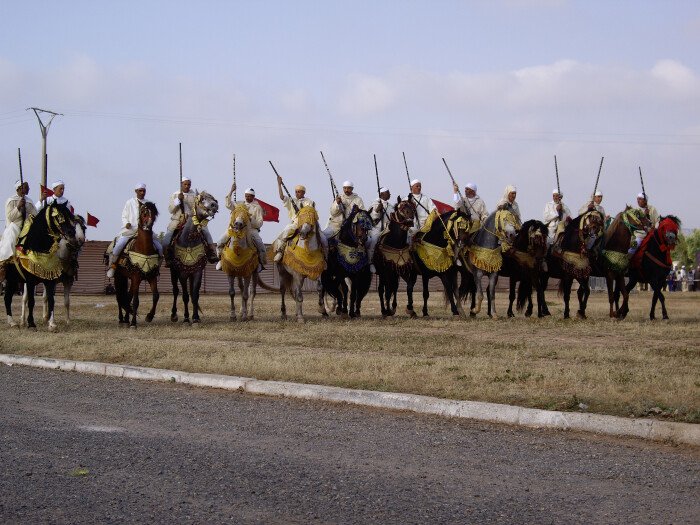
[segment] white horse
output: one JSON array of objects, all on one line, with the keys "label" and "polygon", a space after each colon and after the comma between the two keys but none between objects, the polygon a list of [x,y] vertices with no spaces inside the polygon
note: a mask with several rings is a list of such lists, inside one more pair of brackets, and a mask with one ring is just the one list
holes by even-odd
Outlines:
[{"label": "white horse", "polygon": [[[66,315],[66,325],[70,325],[70,296],[72,288],[77,276],[78,266],[78,256],[86,239],[85,235],[86,231],[86,226],[85,221],[82,216],[76,214],[74,223],[76,232],[75,239],[76,243],[72,244],[68,242],[64,237],[60,239],[57,253],[63,268],[63,272],[57,281],[63,285],[64,304]],[[27,325],[28,305],[28,297],[27,286],[25,283],[22,301],[21,322],[23,327]],[[44,286],[43,297],[43,318],[44,322],[49,322],[48,307],[48,300],[46,288]]]},{"label": "white horse", "polygon": [[287,243],[282,261],[276,263],[280,280],[281,306],[281,319],[287,320],[285,300],[285,294],[288,290],[296,302],[296,317],[298,322],[304,323],[302,307],[303,299],[303,285],[306,278],[317,280],[326,266],[325,254],[326,250],[323,235],[321,231],[316,210],[312,207],[301,207],[296,219],[298,228],[297,232]]},{"label": "white horse", "polygon": [[229,320],[233,321],[237,319],[235,305],[235,284],[237,280],[241,296],[240,321],[254,320],[254,300],[256,293],[257,284],[259,280],[257,271],[259,258],[258,250],[249,232],[250,224],[250,216],[245,204],[238,204],[232,211],[230,224],[226,235],[228,239],[220,253],[222,270],[227,274],[229,283],[229,294],[231,303]]}]

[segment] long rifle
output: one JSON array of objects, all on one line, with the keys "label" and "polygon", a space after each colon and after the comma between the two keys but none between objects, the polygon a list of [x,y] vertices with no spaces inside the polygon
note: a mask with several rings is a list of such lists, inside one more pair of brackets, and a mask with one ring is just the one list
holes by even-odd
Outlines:
[{"label": "long rifle", "polygon": [[601,172],[604,159],[604,155],[601,159],[597,176],[594,189],[593,191],[593,195],[594,197],[597,190],[598,185]]},{"label": "long rifle", "polygon": [[[24,187],[23,172],[22,165],[21,150],[22,149],[18,148],[18,159],[19,167],[20,181],[23,193],[24,193]],[[22,210],[22,225],[20,228],[20,233],[23,228],[26,215],[26,200],[23,196],[23,200],[25,200],[25,205]]]},{"label": "long rifle", "polygon": [[[329,176],[333,197],[335,201],[339,195],[338,191],[324,156],[322,150],[320,153],[326,170]],[[339,204],[343,217],[343,219],[347,219],[346,210],[341,198],[341,202]]]},{"label": "long rifle", "polygon": [[299,213],[299,209],[283,181],[281,179],[276,169],[271,161],[268,161],[281,184],[292,205],[294,209],[297,214]]},{"label": "long rifle", "polygon": [[378,170],[377,163],[376,154],[373,154],[374,162],[376,179],[378,195],[379,197],[380,203],[382,207],[381,226],[382,232],[384,229],[384,219],[385,215],[389,220],[386,211],[382,203],[381,194],[381,188],[379,180]]},{"label": "long rifle", "polygon": [[647,195],[645,191],[644,183],[642,174],[641,165],[639,168],[640,179],[642,190],[645,200],[647,200]]},{"label": "long rifle", "polygon": [[[453,184],[454,185],[458,187],[460,187],[459,186],[453,176],[450,169],[447,164],[445,158],[442,158],[443,163]],[[464,201],[469,208],[476,213],[466,194],[466,190],[465,189]],[[468,209],[467,212],[471,220],[471,213]]]},{"label": "long rifle", "polygon": [[234,184],[233,201],[234,203],[237,202],[236,193],[236,157],[234,153],[233,156],[233,186]]},{"label": "long rifle", "polygon": [[[179,179],[180,183],[179,192],[180,194],[182,191],[183,174],[182,165],[182,145],[180,141],[179,146]],[[180,208],[184,216],[185,211],[184,208],[184,195],[183,198],[180,203]]]},{"label": "long rifle", "polygon": [[[554,156],[555,168],[556,180],[557,188],[557,192],[561,199],[562,196],[560,188],[560,183],[559,178],[558,167],[557,158],[555,154]],[[563,207],[558,211],[559,219],[560,220],[561,220],[563,216]]]}]

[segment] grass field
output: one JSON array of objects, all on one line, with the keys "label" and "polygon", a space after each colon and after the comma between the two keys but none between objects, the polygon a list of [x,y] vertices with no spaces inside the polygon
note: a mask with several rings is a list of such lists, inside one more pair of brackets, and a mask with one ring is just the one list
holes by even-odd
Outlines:
[{"label": "grass field", "polygon": [[[700,423],[700,293],[666,294],[671,321],[648,321],[650,293],[633,294],[631,314],[623,323],[607,318],[607,295],[594,293],[589,304],[589,320],[562,320],[562,307],[554,293],[549,292],[551,319],[499,318],[453,319],[443,307],[440,294],[432,294],[430,318],[410,319],[403,314],[389,320],[380,319],[376,294],[364,301],[362,320],[322,319],[316,311],[316,294],[307,294],[304,302],[307,324],[279,321],[279,296],[268,294],[257,296],[255,321],[228,322],[229,299],[224,296],[202,296],[203,322],[199,328],[169,321],[172,296],[162,295],[155,321],[149,325],[142,320],[150,304],[150,294],[142,295],[140,327],[134,330],[118,327],[114,296],[73,297],[72,324],[66,327],[62,303],[57,309],[58,333],[49,333],[41,323],[38,332],[0,327],[0,352],[127,364],[375,390],[405,392],[455,399],[487,401],[548,409],[582,411],[628,416],[665,418],[669,420]],[[505,295],[498,295],[499,312],[504,312]],[[406,300],[400,296],[400,312]]]}]

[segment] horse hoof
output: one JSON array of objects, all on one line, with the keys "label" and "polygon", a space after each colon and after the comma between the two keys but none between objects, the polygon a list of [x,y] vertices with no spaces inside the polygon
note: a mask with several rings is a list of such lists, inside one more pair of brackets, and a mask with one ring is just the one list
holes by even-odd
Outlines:
[{"label": "horse hoof", "polygon": [[153,321],[154,315],[150,314],[147,314],[145,318],[146,322],[150,322],[149,323]]},{"label": "horse hoof", "polygon": [[252,315],[250,315],[247,319],[247,321],[252,321],[254,320],[254,316]]},{"label": "horse hoof", "polygon": [[302,317],[298,318],[297,319],[297,323],[303,324],[305,323],[305,319]]},{"label": "horse hoof", "polygon": [[171,322],[176,322],[178,321],[178,317],[177,314],[172,314],[170,317]]},{"label": "horse hoof", "polygon": [[587,319],[587,318],[584,312],[578,311],[577,314],[577,318],[580,319]]},{"label": "horse hoof", "polygon": [[230,322],[235,322],[237,320],[237,316],[234,314],[230,315],[229,318]]},{"label": "horse hoof", "polygon": [[[507,315],[508,318],[512,318],[515,317],[514,313],[512,312],[508,312]],[[524,315],[528,316],[527,314]]]},{"label": "horse hoof", "polygon": [[37,332],[37,329],[36,325],[32,325],[34,326],[28,326],[27,328],[28,330],[33,332]]},{"label": "horse hoof", "polygon": [[129,328],[135,330],[136,330],[137,326],[135,325],[130,325]]},{"label": "horse hoof", "polygon": [[470,312],[469,316],[472,318],[475,318],[477,314],[475,312],[471,311]]},{"label": "horse hoof", "polygon": [[8,324],[10,328],[19,328],[19,324],[17,322],[13,321],[12,321],[8,323]]},{"label": "horse hoof", "polygon": [[51,332],[55,332],[57,328],[57,325],[53,324],[49,324],[48,327],[48,331]]},{"label": "horse hoof", "polygon": [[280,317],[280,318],[282,321],[286,321],[287,320],[287,316],[286,314],[282,314]]},{"label": "horse hoof", "polygon": [[527,313],[526,311],[525,316],[529,318],[530,317],[532,316],[532,311],[528,312]]}]

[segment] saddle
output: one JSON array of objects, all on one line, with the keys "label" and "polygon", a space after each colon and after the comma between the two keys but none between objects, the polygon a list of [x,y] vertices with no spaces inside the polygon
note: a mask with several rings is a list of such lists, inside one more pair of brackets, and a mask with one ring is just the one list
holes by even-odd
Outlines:
[{"label": "saddle", "polygon": [[327,266],[323,251],[320,246],[314,250],[309,250],[307,242],[299,242],[298,232],[287,241],[283,255],[282,264],[312,280],[318,279]]}]

